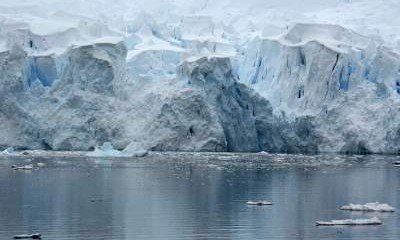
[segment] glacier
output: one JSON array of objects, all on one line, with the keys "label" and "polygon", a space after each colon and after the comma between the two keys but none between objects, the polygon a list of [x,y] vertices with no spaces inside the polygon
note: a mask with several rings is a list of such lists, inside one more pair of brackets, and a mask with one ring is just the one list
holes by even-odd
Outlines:
[{"label": "glacier", "polygon": [[[213,4],[207,1],[151,1],[143,8],[133,8],[129,2],[122,0],[112,6],[105,1],[74,1],[79,8],[68,11],[62,1],[41,0],[41,5],[1,3],[0,5],[0,149],[8,148],[37,150],[94,151],[97,147],[109,142],[118,153],[130,146],[141,154],[148,151],[205,151],[315,153],[341,153],[354,154],[385,153],[398,154],[400,150],[400,121],[397,116],[400,109],[400,62],[399,43],[400,35],[396,35],[396,2],[359,0],[352,2],[330,0],[318,7],[310,0],[304,3],[307,7],[302,10],[279,1],[270,1],[268,6],[257,0],[246,2],[226,0]],[[365,9],[357,12],[360,21],[354,21],[355,16],[348,14],[349,9]],[[394,16],[393,23],[388,23],[384,10],[393,9],[385,12]],[[367,17],[367,12],[377,21],[376,25]],[[93,15],[89,9],[97,9],[100,15]],[[257,9],[253,15],[250,9]]]}]

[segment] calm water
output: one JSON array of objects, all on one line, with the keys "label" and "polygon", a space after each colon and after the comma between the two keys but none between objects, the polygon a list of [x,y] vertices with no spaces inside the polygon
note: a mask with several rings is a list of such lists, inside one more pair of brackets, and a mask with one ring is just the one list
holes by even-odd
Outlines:
[{"label": "calm water", "polygon": [[[383,202],[400,209],[400,169],[393,168],[391,161],[400,159],[393,157],[374,156],[362,157],[351,157],[325,156],[313,157],[280,155],[268,156],[261,155],[205,154],[157,154],[141,159],[90,159],[74,157],[0,157],[0,239],[11,239],[13,235],[40,232],[47,239],[67,240],[116,239],[363,239],[400,239],[400,212],[381,214],[359,214],[339,211],[339,206],[350,203]],[[369,218],[376,215],[385,222],[382,226],[336,227],[315,227],[315,220],[358,218]],[[47,165],[35,171],[14,171],[9,167],[13,164],[23,164],[41,162]],[[271,200],[275,205],[262,207],[251,207],[244,204],[248,200]]]}]

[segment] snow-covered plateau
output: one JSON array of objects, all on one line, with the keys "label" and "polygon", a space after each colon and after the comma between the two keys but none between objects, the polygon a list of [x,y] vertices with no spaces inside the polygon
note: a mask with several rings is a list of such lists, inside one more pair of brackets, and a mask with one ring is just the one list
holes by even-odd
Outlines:
[{"label": "snow-covered plateau", "polygon": [[143,154],[148,150],[161,151],[205,151],[315,153],[400,153],[400,6],[396,0],[332,0],[321,2],[314,0],[299,1],[257,0],[241,1],[233,0],[209,1],[158,0],[142,1],[117,0],[112,2],[101,0],[39,0],[34,3],[23,0],[16,3],[0,0],[0,149],[11,147],[15,149],[74,151],[103,150],[95,147],[108,143],[106,150],[122,152],[130,145]]}]

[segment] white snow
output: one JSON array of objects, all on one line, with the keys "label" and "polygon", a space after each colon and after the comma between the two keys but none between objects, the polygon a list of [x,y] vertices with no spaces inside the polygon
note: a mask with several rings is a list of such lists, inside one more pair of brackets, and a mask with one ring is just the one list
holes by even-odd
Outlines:
[{"label": "white snow", "polygon": [[343,206],[339,209],[344,210],[355,211],[359,211],[374,212],[372,211],[379,212],[394,212],[395,210],[395,208],[387,204],[382,204],[378,202],[374,202],[376,203],[368,203],[363,205],[361,204],[351,204],[344,206]]},{"label": "white snow", "polygon": [[317,220],[316,225],[321,226],[326,226],[345,225],[380,225],[384,223],[379,219],[375,217],[374,218],[368,219],[352,219],[340,220],[322,221],[318,221]]}]

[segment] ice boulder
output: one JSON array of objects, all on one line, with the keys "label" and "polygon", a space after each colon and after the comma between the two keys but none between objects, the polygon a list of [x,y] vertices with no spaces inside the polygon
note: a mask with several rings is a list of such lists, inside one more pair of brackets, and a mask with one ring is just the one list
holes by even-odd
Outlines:
[{"label": "ice boulder", "polygon": [[87,156],[92,157],[120,157],[127,156],[120,151],[115,149],[114,148],[110,142],[104,142],[102,146],[96,147],[94,151],[93,152],[89,152],[88,151]]},{"label": "ice boulder", "polygon": [[123,154],[134,157],[143,157],[147,155],[148,153],[148,151],[143,148],[140,143],[136,142],[131,142],[122,152]]}]

